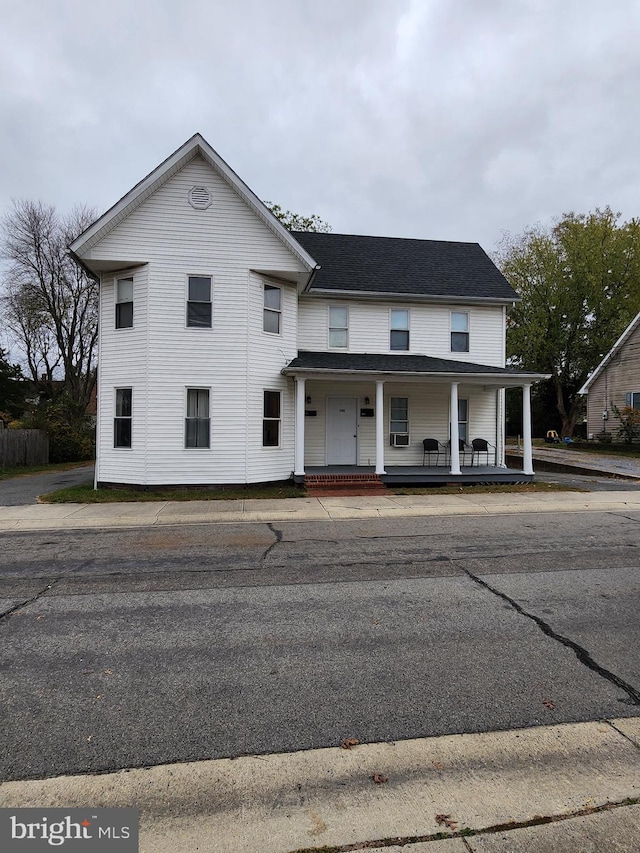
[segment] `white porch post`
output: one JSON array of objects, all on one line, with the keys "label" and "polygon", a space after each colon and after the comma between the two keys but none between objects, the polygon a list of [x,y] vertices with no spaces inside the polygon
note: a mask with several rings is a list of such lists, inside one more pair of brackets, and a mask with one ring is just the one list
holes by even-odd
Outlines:
[{"label": "white porch post", "polygon": [[450,474],[461,474],[459,451],[459,436],[458,413],[458,382],[452,382],[450,391],[451,395],[450,404]]},{"label": "white porch post", "polygon": [[376,380],[376,407],[375,411],[376,425],[376,461],[375,474],[385,474],[384,461],[384,382],[381,380]]},{"label": "white porch post", "polygon": [[304,443],[305,421],[305,378],[300,377],[296,377],[295,418],[295,450],[294,475],[304,476]]},{"label": "white porch post", "polygon": [[523,431],[523,473],[532,475],[534,472],[533,467],[532,446],[531,423],[531,398],[530,394],[531,388],[530,384],[523,385],[522,409]]}]

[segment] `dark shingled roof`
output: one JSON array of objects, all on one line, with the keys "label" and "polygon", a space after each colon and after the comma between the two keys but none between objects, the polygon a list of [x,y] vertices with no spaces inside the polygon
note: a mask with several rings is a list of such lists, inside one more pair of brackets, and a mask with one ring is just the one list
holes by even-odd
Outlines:
[{"label": "dark shingled roof", "polygon": [[488,366],[421,355],[328,352],[298,351],[298,356],[288,364],[284,371],[299,369],[311,369],[333,371],[359,371],[377,373],[389,372],[406,373],[436,373],[503,376],[516,377],[522,375],[531,376],[515,369]]},{"label": "dark shingled roof", "polygon": [[321,267],[313,278],[310,292],[320,289],[343,291],[352,293],[367,292],[414,295],[463,299],[468,298],[515,300],[519,297],[480,246],[476,243],[469,243],[293,231],[292,235]]}]

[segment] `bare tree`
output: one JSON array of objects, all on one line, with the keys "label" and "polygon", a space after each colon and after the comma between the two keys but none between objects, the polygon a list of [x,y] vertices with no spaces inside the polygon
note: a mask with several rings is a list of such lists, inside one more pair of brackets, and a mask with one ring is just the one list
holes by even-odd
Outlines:
[{"label": "bare tree", "polygon": [[14,202],[12,210],[3,217],[1,225],[3,238],[2,253],[8,263],[3,304],[5,324],[24,356],[34,383],[52,397],[63,390],[76,404],[81,412],[85,410],[96,382],[95,369],[97,341],[98,285],[68,256],[67,245],[95,219],[94,213],[86,208],[77,208],[69,216],[61,217],[52,206],[26,200]]}]

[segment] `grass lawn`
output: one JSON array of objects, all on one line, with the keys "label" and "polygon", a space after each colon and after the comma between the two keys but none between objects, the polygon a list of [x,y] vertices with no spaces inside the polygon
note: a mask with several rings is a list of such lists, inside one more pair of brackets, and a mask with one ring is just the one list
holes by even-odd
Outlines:
[{"label": "grass lawn", "polygon": [[[94,490],[91,482],[87,484],[66,488],[41,496],[40,501],[46,503],[103,503],[159,501],[187,501],[249,499],[274,499],[307,497],[304,489],[289,483],[282,483],[269,485],[211,489],[173,489],[149,490],[127,489],[104,489]],[[389,495],[452,494],[479,494],[491,492],[506,493],[565,491],[578,491],[566,486],[541,482],[535,483],[510,485],[506,484],[465,486],[419,487],[395,487],[389,489]]]},{"label": "grass lawn", "polygon": [[0,480],[35,474],[69,470],[80,467],[94,464],[93,461],[50,463],[45,465],[33,466],[0,467]]},{"label": "grass lawn", "polygon": [[269,485],[204,489],[176,489],[168,488],[148,490],[142,489],[116,489],[102,488],[94,491],[93,482],[88,484],[69,487],[41,496],[39,500],[45,503],[102,503],[162,501],[206,501],[244,499],[266,499],[297,498],[306,496],[304,490],[289,483],[277,483]]},{"label": "grass lawn", "polygon": [[554,445],[572,451],[579,451],[603,455],[620,456],[640,458],[640,444],[636,443],[630,445],[618,443],[607,444],[598,442],[574,442],[576,443],[565,445]]}]

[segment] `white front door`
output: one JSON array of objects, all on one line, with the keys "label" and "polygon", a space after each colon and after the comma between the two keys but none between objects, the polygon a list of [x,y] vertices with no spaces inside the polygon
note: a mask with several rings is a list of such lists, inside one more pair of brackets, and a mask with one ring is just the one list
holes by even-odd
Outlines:
[{"label": "white front door", "polygon": [[344,397],[327,398],[327,432],[326,465],[357,465],[357,399]]}]

